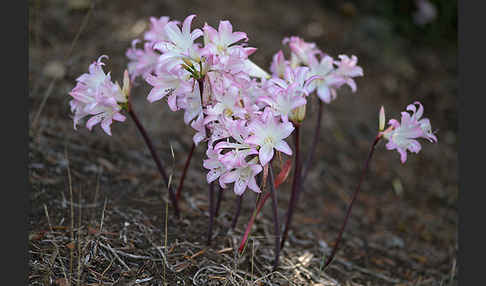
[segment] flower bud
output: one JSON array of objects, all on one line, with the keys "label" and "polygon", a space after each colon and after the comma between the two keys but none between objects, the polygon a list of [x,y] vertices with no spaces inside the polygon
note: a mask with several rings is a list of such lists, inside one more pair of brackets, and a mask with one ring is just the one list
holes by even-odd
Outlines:
[{"label": "flower bud", "polygon": [[289,117],[290,121],[291,121],[295,124],[299,124],[304,120],[306,112],[306,104],[305,104],[295,108],[290,112]]},{"label": "flower bud", "polygon": [[383,105],[380,110],[379,117],[379,131],[382,132],[383,132],[385,125],[385,113]]},{"label": "flower bud", "polygon": [[130,83],[130,79],[129,74],[127,70],[125,70],[124,73],[123,83],[122,92],[126,98],[128,98],[130,94],[130,90],[131,88]]}]

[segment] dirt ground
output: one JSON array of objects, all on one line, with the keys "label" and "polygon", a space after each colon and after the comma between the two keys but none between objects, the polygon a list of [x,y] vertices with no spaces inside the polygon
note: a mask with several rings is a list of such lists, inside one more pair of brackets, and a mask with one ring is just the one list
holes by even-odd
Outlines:
[{"label": "dirt ground", "polygon": [[[457,203],[458,199],[457,124],[457,43],[453,38],[421,36],[399,33],[392,23],[371,9],[378,1],[349,2],[299,1],[97,1],[91,9],[88,0],[29,1],[29,180],[31,184],[29,223],[29,285],[457,285]],[[358,91],[354,95],[346,87],[339,90],[338,99],[325,107],[315,160],[299,202],[288,242],[281,254],[280,267],[272,273],[273,247],[273,228],[270,203],[266,205],[257,220],[244,253],[239,256],[236,251],[257,198],[251,191],[245,194],[242,212],[235,231],[228,231],[234,210],[234,193],[225,192],[210,248],[205,245],[208,220],[208,205],[202,147],[197,149],[186,178],[181,204],[182,218],[176,220],[169,205],[166,217],[167,193],[150,155],[132,121],[112,124],[113,137],[107,136],[98,126],[90,133],[85,127],[74,131],[69,109],[68,92],[74,87],[76,78],[87,70],[89,64],[103,54],[109,55],[105,70],[111,70],[112,78],[121,82],[123,70],[127,63],[125,52],[133,39],[142,35],[150,16],[167,16],[180,20],[193,13],[198,14],[191,27],[200,27],[206,22],[216,27],[219,20],[230,19],[235,30],[247,32],[250,45],[259,49],[251,58],[259,65],[268,69],[272,55],[282,48],[281,41],[286,36],[296,35],[317,43],[321,49],[335,57],[339,54],[357,55],[365,76],[357,79]],[[384,105],[388,118],[398,118],[405,106],[417,100],[421,101],[439,140],[435,145],[424,141],[420,154],[409,154],[406,164],[401,164],[397,151],[387,151],[383,142],[378,145],[335,261],[325,270],[320,269],[336,238],[352,193],[358,182],[362,166],[377,129],[379,107]],[[161,158],[177,183],[191,144],[192,130],[183,124],[182,113],[172,113],[164,102],[149,104],[146,98],[150,87],[140,84],[132,90],[134,108],[151,135]],[[303,129],[303,152],[310,146],[317,109],[315,100],[311,103]],[[290,194],[290,179],[278,189],[279,212],[283,221]],[[175,159],[170,156],[170,146],[174,149]]]}]

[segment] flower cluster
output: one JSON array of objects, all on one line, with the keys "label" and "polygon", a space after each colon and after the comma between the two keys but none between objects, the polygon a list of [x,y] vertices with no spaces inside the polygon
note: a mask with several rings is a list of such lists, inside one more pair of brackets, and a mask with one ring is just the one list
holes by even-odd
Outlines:
[{"label": "flower cluster", "polygon": [[[110,125],[115,121],[126,121],[122,111],[128,111],[145,141],[166,184],[176,216],[180,215],[177,203],[187,169],[195,147],[204,141],[207,145],[203,167],[208,170],[206,180],[210,183],[209,208],[210,221],[208,235],[210,242],[214,214],[218,213],[219,203],[215,211],[211,204],[214,182],[225,190],[232,183],[235,195],[241,196],[248,189],[258,193],[262,191],[256,180],[257,175],[268,171],[270,190],[260,201],[257,209],[247,226],[239,251],[243,249],[255,217],[267,199],[287,177],[291,164],[289,159],[274,182],[271,164],[274,157],[282,153],[288,156],[295,155],[292,189],[282,241],[276,241],[276,257],[274,268],[278,265],[279,246],[284,245],[298,197],[299,189],[303,182],[311,160],[307,160],[300,166],[299,129],[304,120],[309,96],[316,95],[319,99],[319,112],[312,146],[307,157],[312,159],[319,134],[323,103],[330,104],[337,96],[337,90],[346,85],[355,93],[357,89],[356,77],[363,76],[363,69],[357,65],[357,56],[338,55],[337,60],[320,50],[316,44],[295,36],[284,38],[282,43],[290,52],[288,59],[281,50],[274,54],[268,72],[257,65],[249,58],[257,49],[249,46],[247,33],[233,30],[232,24],[227,20],[220,21],[217,29],[205,23],[202,28],[191,29],[191,25],[196,15],[189,15],[182,23],[165,16],[158,18],[150,17],[150,29],[145,32],[142,39],[134,39],[126,54],[129,61],[124,74],[123,87],[111,80],[110,73],[103,72],[103,55],[89,66],[89,71],[76,79],[77,83],[69,94],[72,98],[70,103],[75,129],[83,118],[89,117],[85,126],[91,130],[98,122],[107,134],[111,135]],[[152,87],[146,99],[151,103],[164,100],[172,111],[183,111],[184,123],[194,128],[193,143],[176,193],[171,189],[170,179],[166,174],[147,133],[131,108],[130,99],[130,85],[140,79]],[[423,117],[423,105],[417,101],[408,105],[399,122],[393,118],[388,121],[389,126],[385,131],[385,116],[383,106],[379,116],[379,132],[374,141],[363,171],[364,176],[376,145],[381,138],[387,139],[386,148],[400,152],[401,163],[406,163],[407,151],[418,153],[421,148],[418,138],[423,138],[431,142],[438,142],[428,119]],[[350,211],[360,189],[361,179],[350,204],[343,226],[325,267],[332,261],[348,219]],[[273,203],[276,238],[280,237],[277,206]],[[295,148],[294,152],[285,140],[295,131]],[[237,210],[233,221],[234,227],[239,214]],[[241,197],[237,209],[241,207]]]},{"label": "flower cluster", "polygon": [[122,107],[127,101],[128,84],[127,73],[125,74],[123,90],[118,84],[111,81],[110,73],[106,74],[103,70],[103,64],[102,59],[108,57],[102,54],[98,59],[89,66],[89,73],[84,73],[76,79],[77,83],[69,94],[73,98],[70,102],[71,112],[74,112],[74,130],[82,119],[87,116],[92,116],[86,123],[86,127],[90,130],[97,124],[101,122],[102,129],[109,135],[111,135],[111,130],[110,126],[113,121],[125,121],[126,117],[121,114]]},{"label": "flower cluster", "polygon": [[218,181],[223,189],[229,183],[234,183],[234,192],[239,196],[248,188],[256,192],[261,192],[254,178],[272,159],[276,151],[292,156],[292,151],[285,139],[292,134],[296,124],[303,120],[307,98],[314,90],[322,101],[328,103],[336,97],[336,89],[347,83],[354,92],[356,87],[353,77],[364,75],[360,66],[356,66],[357,58],[340,55],[338,62],[320,51],[314,43],[308,43],[297,37],[285,38],[283,43],[289,46],[291,51],[290,60],[286,60],[282,51],[275,54],[268,73],[248,59],[257,49],[247,46],[247,33],[234,31],[230,21],[220,21],[218,30],[206,23],[201,29],[190,29],[195,15],[190,15],[181,23],[165,17],[150,19],[151,27],[144,35],[143,49],[135,47],[141,40],[135,40],[126,54],[130,61],[128,65],[131,78],[142,77],[152,88],[147,98],[151,103],[165,98],[171,111],[184,110],[184,122],[195,130],[193,140],[196,145],[207,140],[208,146],[203,166],[209,170],[207,177],[208,182]]},{"label": "flower cluster", "polygon": [[[389,141],[386,145],[387,150],[393,150],[395,149],[400,153],[400,157],[402,164],[406,162],[407,156],[407,150],[411,152],[418,153],[421,149],[421,144],[415,139],[423,138],[431,142],[437,142],[437,138],[433,133],[429,119],[425,118],[421,118],[424,110],[422,104],[417,101],[406,107],[406,110],[412,112],[412,114],[405,111],[401,113],[401,123],[394,119],[390,119],[388,123],[390,127],[379,134]],[[383,129],[385,118],[383,107],[380,113],[380,129]],[[416,105],[418,105],[418,110],[416,106]]]}]

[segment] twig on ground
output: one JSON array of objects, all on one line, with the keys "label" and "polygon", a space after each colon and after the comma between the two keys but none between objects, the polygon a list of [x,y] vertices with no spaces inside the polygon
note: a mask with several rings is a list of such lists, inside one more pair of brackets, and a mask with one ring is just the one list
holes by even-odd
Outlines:
[{"label": "twig on ground", "polygon": [[[82,272],[81,257],[82,253],[81,252],[81,240],[80,242],[81,231],[77,231],[77,247],[78,255],[77,253],[78,258],[77,263],[77,286],[79,286],[81,282],[81,270]],[[81,229],[82,217],[82,208],[79,208],[78,215],[78,228]],[[81,188],[78,192],[78,202],[81,203],[81,193],[82,195]]]},{"label": "twig on ground", "polygon": [[358,266],[350,262],[344,260],[337,257],[335,257],[336,262],[338,262],[342,264],[347,267],[360,271],[360,272],[368,274],[372,276],[383,280],[392,283],[400,283],[403,282],[399,279],[392,278],[384,275],[380,273],[369,270]]},{"label": "twig on ground", "polygon": [[[74,235],[73,231],[74,227],[74,218],[73,199],[72,180],[71,176],[70,163],[68,156],[67,146],[67,142],[66,140],[65,147],[65,158],[67,162],[67,170],[69,187],[70,197],[71,206],[70,209],[70,229],[70,234],[71,244],[74,240]],[[69,275],[70,279],[72,277],[73,263],[73,248],[70,248],[70,262]]]},{"label": "twig on ground", "polygon": [[131,270],[129,266],[121,259],[117,253],[117,251],[112,248],[109,244],[105,245],[103,243],[99,242],[98,244],[104,248],[110,251],[119,262],[129,271]]}]

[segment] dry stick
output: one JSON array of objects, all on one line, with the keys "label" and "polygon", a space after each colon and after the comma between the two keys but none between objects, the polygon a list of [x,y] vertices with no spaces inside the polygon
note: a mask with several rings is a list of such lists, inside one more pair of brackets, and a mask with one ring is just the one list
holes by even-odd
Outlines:
[{"label": "dry stick", "polygon": [[323,111],[323,107],[324,105],[320,99],[319,102],[318,112],[316,125],[315,127],[313,139],[311,147],[305,161],[302,166],[301,177],[301,186],[306,179],[313,160],[317,144],[319,140],[320,129],[321,127],[321,120]]},{"label": "dry stick", "polygon": [[145,129],[135,114],[131,106],[127,109],[129,114],[135,123],[143,138],[146,144],[149,149],[153,159],[155,162],[159,171],[163,178],[168,189],[169,197],[174,208],[175,217],[179,218],[179,210],[176,199],[173,189],[169,184],[169,180],[164,168],[156,153],[151,140],[148,135]]},{"label": "dry stick", "polygon": [[[168,223],[168,202],[166,202],[165,217],[165,227],[164,244],[164,250],[166,253],[166,257],[168,253],[167,248],[167,239],[168,231],[167,227]],[[164,267],[163,268],[163,277],[164,285],[166,285],[166,267],[164,263],[162,263]]]},{"label": "dry stick", "polygon": [[231,229],[234,229],[236,225],[240,214],[242,202],[243,197],[244,193],[242,195],[238,196],[236,196],[236,209],[231,225]]},{"label": "dry stick", "polygon": [[[77,250],[78,254],[77,267],[77,286],[79,286],[81,281],[81,270],[82,272],[81,257],[82,253],[81,252],[81,244],[80,237],[81,233],[82,213],[82,207],[80,207],[78,213],[78,222],[77,241]],[[78,192],[78,203],[81,204],[81,199],[82,189],[80,188]]]},{"label": "dry stick", "polygon": [[271,164],[273,160],[269,163],[269,180],[270,192],[272,200],[272,206],[274,222],[275,240],[275,259],[273,269],[274,272],[278,266],[279,261],[280,247],[280,229],[278,212],[277,197],[274,184],[274,178]]},{"label": "dry stick", "polygon": [[295,131],[294,135],[295,145],[295,161],[294,178],[293,176],[291,195],[288,208],[286,222],[285,227],[280,245],[280,248],[283,249],[285,241],[287,237],[293,215],[294,210],[297,204],[298,193],[300,188],[299,182],[300,180],[300,126],[295,124]]},{"label": "dry stick", "polygon": [[369,163],[374,151],[376,145],[381,138],[382,137],[378,135],[375,139],[371,147],[366,162],[365,160],[365,165],[357,188],[354,193],[351,201],[346,213],[345,218],[337,239],[333,248],[330,256],[326,263],[324,264],[323,269],[332,262],[333,259],[337,251],[340,242],[349,217],[351,212],[352,207],[355,201],[360,190],[361,185],[368,169]]},{"label": "dry stick", "polygon": [[182,175],[180,179],[179,185],[177,190],[176,193],[176,202],[178,203],[180,196],[181,191],[185,180],[186,173],[190,164],[192,157],[194,151],[196,146],[194,142],[193,142],[189,153],[185,163]]},{"label": "dry stick", "polygon": [[[67,148],[67,143],[66,141],[65,151],[65,155],[67,162],[67,170],[69,186],[70,196],[70,200],[71,204],[70,209],[71,224],[70,231],[70,237],[71,243],[72,243],[74,239],[74,235],[73,231],[74,227],[74,213],[72,185],[72,181],[70,169],[70,165],[68,157]],[[69,274],[70,280],[72,279],[73,255],[73,248],[70,248],[70,267]]]}]

